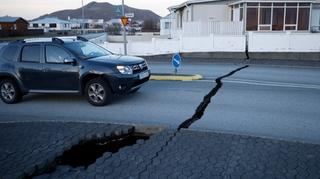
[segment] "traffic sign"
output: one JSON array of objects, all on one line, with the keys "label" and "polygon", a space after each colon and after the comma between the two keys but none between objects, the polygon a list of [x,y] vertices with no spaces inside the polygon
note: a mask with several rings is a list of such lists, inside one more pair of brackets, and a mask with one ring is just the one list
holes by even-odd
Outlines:
[{"label": "traffic sign", "polygon": [[119,16],[120,15],[122,14],[122,10],[121,6],[116,6],[116,12]]},{"label": "traffic sign", "polygon": [[179,53],[177,53],[173,55],[172,58],[172,64],[175,69],[175,74],[177,74],[177,70],[181,65],[181,61],[182,61],[181,57]]},{"label": "traffic sign", "polygon": [[123,16],[121,17],[121,21],[123,25],[123,26],[127,26],[129,22],[129,21],[128,17]]},{"label": "traffic sign", "polygon": [[134,18],[134,13],[125,13],[125,16],[128,18]]}]

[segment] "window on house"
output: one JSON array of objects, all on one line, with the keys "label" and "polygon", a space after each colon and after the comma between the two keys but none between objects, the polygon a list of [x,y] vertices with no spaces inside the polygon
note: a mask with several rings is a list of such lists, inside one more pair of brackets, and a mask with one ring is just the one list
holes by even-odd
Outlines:
[{"label": "window on house", "polygon": [[33,24],[33,27],[36,28],[38,27],[38,24]]},{"label": "window on house", "polygon": [[13,27],[14,30],[17,30],[17,24],[14,24]]},{"label": "window on house", "polygon": [[266,24],[270,25],[271,23],[271,8],[261,8],[260,11],[260,20],[259,24]]},{"label": "window on house", "polygon": [[309,22],[310,8],[299,8],[298,26],[298,30],[308,30],[309,28]]},{"label": "window on house", "polygon": [[234,9],[232,5],[231,10],[231,21],[233,21]]},{"label": "window on house", "polygon": [[42,26],[44,27],[45,25],[43,22]]},{"label": "window on house", "polygon": [[248,31],[254,31],[258,30],[258,8],[247,8],[247,17],[246,19],[247,23],[246,28]]},{"label": "window on house", "polygon": [[[288,8],[287,6],[286,11],[285,28],[285,30],[296,30],[297,16],[297,7],[294,7],[290,8],[292,7]],[[293,5],[291,4],[297,4],[295,3],[287,3],[287,5],[289,4]]]},{"label": "window on house", "polygon": [[283,30],[284,14],[284,8],[274,8],[273,11],[272,26],[272,30],[275,31],[281,31]]},{"label": "window on house", "polygon": [[275,31],[290,30],[308,30],[309,28],[310,4],[311,3],[295,3],[292,2],[288,3],[247,3],[247,26],[246,28],[248,31],[253,30],[271,30]]},{"label": "window on house", "polygon": [[239,20],[242,21],[243,19],[243,8],[241,6],[240,11],[240,15]]},{"label": "window on house", "polygon": [[56,28],[57,26],[57,24],[55,23],[50,23],[49,26],[51,28]]},{"label": "window on house", "polygon": [[165,22],[165,29],[170,29],[171,24],[169,23],[171,22]]}]

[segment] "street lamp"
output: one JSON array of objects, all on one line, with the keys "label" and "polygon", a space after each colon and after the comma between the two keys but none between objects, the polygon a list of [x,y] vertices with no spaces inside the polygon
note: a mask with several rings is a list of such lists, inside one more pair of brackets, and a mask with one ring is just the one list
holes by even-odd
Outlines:
[{"label": "street lamp", "polygon": [[[124,55],[127,55],[127,45],[126,32],[126,28],[124,24],[122,24],[123,26],[123,33],[124,47]],[[126,16],[125,15],[124,8],[124,0],[122,0],[122,17]]]},{"label": "street lamp", "polygon": [[82,34],[84,34],[84,25],[85,27],[84,18],[84,9],[83,0],[82,1],[82,26],[81,24],[82,28]]}]

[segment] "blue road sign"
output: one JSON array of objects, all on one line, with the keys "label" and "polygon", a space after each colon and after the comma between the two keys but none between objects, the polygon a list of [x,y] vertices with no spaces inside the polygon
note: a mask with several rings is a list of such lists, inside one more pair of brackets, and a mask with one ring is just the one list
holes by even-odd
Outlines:
[{"label": "blue road sign", "polygon": [[174,54],[172,58],[172,64],[176,69],[180,67],[181,63],[181,56],[177,53],[178,54]]},{"label": "blue road sign", "polygon": [[119,4],[119,6],[116,6],[116,12],[118,16],[121,16],[122,14],[122,8]]}]

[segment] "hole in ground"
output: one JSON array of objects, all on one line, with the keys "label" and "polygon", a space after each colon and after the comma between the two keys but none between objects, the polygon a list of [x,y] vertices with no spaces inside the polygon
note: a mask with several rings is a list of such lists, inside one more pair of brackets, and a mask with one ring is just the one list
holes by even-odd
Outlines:
[{"label": "hole in ground", "polygon": [[102,157],[105,152],[109,152],[114,153],[118,152],[121,148],[134,145],[139,139],[145,140],[150,139],[148,135],[141,133],[133,133],[120,136],[109,137],[102,139],[88,141],[72,147],[70,150],[64,152],[62,156],[58,159],[60,160],[59,165],[68,165],[74,167],[74,168],[83,166],[86,168],[91,164],[95,163],[96,159]]},{"label": "hole in ground", "polygon": [[75,168],[78,167],[84,167],[86,170],[89,165],[94,163],[98,158],[102,157],[104,153],[108,152],[115,153],[119,151],[122,148],[136,144],[138,140],[148,140],[151,135],[139,132],[130,132],[132,133],[116,136],[110,136],[102,138],[81,142],[81,143],[72,147],[54,160],[54,162],[48,164],[43,168],[39,169],[32,174],[23,178],[31,178],[45,174],[53,173],[56,169],[57,166],[71,166]]}]

